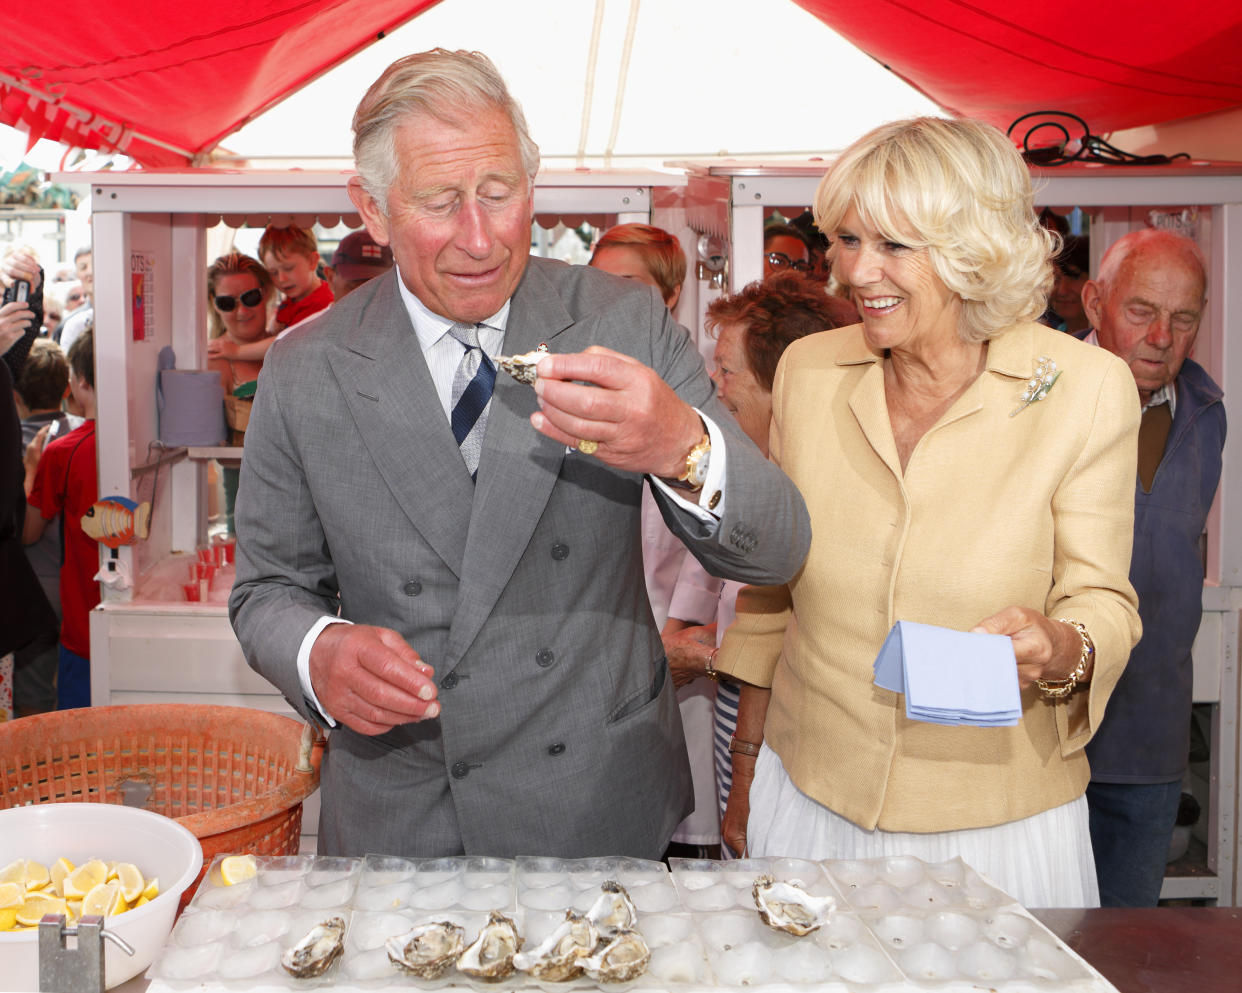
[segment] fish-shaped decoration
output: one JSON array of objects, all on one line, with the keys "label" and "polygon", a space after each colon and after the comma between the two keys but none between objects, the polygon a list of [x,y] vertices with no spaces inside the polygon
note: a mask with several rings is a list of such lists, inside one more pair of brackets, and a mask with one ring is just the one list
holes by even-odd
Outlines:
[{"label": "fish-shaped decoration", "polygon": [[131,544],[148,537],[151,508],[150,502],[137,503],[129,498],[119,496],[103,497],[93,504],[81,517],[81,527],[88,536],[112,549]]}]

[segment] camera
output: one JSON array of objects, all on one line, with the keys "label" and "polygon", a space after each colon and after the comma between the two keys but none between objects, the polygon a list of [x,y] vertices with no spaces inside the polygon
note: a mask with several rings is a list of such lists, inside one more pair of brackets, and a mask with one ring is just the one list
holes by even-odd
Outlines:
[{"label": "camera", "polygon": [[31,284],[28,280],[20,279],[14,282],[13,286],[5,289],[3,296],[3,302],[7,303],[15,301],[22,302],[27,302],[29,298],[31,290]]}]

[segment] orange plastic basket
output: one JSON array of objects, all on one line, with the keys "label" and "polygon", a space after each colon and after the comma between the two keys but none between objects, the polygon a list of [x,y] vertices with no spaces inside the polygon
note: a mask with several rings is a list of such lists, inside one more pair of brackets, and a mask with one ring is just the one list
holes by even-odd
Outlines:
[{"label": "orange plastic basket", "polygon": [[298,852],[303,800],[317,788],[321,747],[312,747],[307,725],[288,717],[250,708],[191,704],[149,704],[89,708],[36,715],[0,724],[0,809],[30,804],[57,802],[124,803],[126,790],[150,791],[144,807],[177,820],[199,838],[204,853],[204,869],[218,853],[294,854]]}]

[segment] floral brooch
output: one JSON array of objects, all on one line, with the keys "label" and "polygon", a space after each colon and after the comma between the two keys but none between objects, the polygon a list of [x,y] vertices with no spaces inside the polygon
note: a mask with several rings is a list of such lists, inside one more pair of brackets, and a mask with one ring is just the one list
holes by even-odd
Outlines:
[{"label": "floral brooch", "polygon": [[1027,381],[1024,389],[1020,396],[1020,405],[1012,411],[1009,416],[1013,417],[1032,404],[1044,399],[1050,391],[1061,374],[1054,360],[1046,356],[1039,356],[1033,375]]}]

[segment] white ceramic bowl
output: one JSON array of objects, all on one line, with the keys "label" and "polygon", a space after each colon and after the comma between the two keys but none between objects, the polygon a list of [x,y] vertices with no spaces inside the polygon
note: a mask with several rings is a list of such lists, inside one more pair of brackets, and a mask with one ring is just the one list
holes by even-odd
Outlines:
[{"label": "white ceramic bowl", "polygon": [[[50,865],[61,855],[78,864],[90,858],[134,862],[146,877],[158,876],[161,894],[152,902],[105,921],[105,927],[127,941],[136,951],[132,958],[112,942],[105,941],[105,980],[109,989],[146,970],[164,944],[173,924],[181,896],[202,868],[202,849],[196,837],[174,820],[148,811],[103,803],[47,803],[0,811],[0,867],[22,856]],[[15,932],[0,932],[0,991],[38,991],[38,929]]]}]

